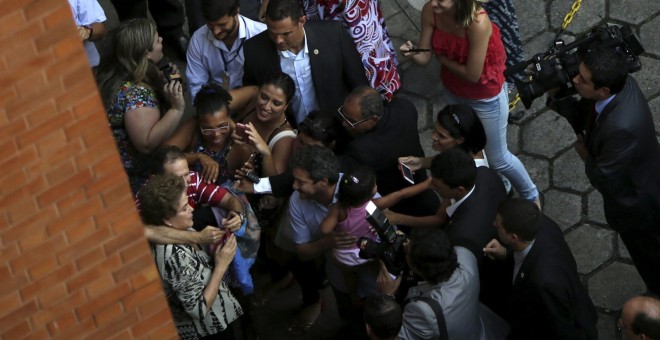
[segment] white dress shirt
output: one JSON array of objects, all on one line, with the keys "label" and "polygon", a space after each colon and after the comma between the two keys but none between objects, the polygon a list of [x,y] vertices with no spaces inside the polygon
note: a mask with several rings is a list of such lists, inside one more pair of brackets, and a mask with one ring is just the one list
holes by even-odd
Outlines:
[{"label": "white dress shirt", "polygon": [[199,28],[192,36],[187,53],[187,67],[186,71],[191,97],[194,98],[201,86],[209,82],[215,82],[223,84],[223,76],[226,71],[230,79],[229,89],[237,88],[242,86],[243,68],[244,61],[243,48],[244,41],[266,30],[266,25],[238,15],[238,35],[231,48],[227,47],[223,41],[216,39],[210,29],[205,25]]},{"label": "white dress shirt", "polygon": [[295,94],[291,104],[297,123],[302,122],[309,112],[318,109],[318,103],[313,82],[307,40],[305,34],[304,41],[304,48],[296,54],[289,51],[279,51],[280,59],[280,65],[283,72],[287,74],[293,79],[296,86]]}]

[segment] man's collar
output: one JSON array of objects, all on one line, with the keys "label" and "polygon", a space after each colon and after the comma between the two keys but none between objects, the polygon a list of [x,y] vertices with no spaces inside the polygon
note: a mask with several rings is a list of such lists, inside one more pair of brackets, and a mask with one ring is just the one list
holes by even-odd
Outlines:
[{"label": "man's collar", "polygon": [[[279,55],[286,58],[290,58],[296,56],[301,52],[295,53],[289,50],[285,50],[287,51],[278,51]],[[304,28],[303,26],[304,45],[302,50],[301,51],[304,51],[305,54],[309,54],[308,44],[307,42],[306,33]]]},{"label": "man's collar", "polygon": [[598,114],[602,113],[602,112],[605,108],[616,96],[616,94],[614,94],[609,97],[605,99],[598,101],[595,102],[595,109]]},{"label": "man's collar", "polygon": [[472,188],[465,196],[458,201],[454,201],[452,198],[452,204],[446,208],[446,211],[449,217],[451,217],[463,202],[472,194],[475,189],[476,185],[472,187]]}]

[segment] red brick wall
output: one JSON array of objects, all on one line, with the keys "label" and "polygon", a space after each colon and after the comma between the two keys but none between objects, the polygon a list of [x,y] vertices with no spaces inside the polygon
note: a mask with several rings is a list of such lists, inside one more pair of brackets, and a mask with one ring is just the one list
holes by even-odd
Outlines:
[{"label": "red brick wall", "polygon": [[2,339],[43,338],[176,338],[176,333],[140,221],[133,205],[129,188],[81,42],[77,35],[67,0],[0,0],[0,335]]}]

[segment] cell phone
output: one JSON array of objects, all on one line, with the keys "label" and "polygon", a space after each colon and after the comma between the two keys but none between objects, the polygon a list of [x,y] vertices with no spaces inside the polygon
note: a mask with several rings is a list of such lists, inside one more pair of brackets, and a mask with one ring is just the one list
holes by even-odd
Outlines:
[{"label": "cell phone", "polygon": [[416,184],[415,183],[413,176],[413,171],[406,165],[402,163],[399,163],[399,168],[402,174],[403,178],[407,181],[412,184]]},{"label": "cell phone", "polygon": [[414,49],[410,49],[406,51],[402,51],[405,53],[412,52],[431,52],[431,50],[430,49],[426,49],[412,48]]},{"label": "cell phone", "polygon": [[247,132],[248,125],[240,123],[236,123],[236,132],[239,137],[245,142],[247,142],[249,139]]},{"label": "cell phone", "polygon": [[[246,178],[255,184],[260,182],[260,179],[258,175],[253,171],[248,171],[250,172],[246,172],[244,177]],[[254,161],[256,157],[258,154],[258,152],[253,152],[250,156],[246,162],[246,163],[250,163],[254,166]]]},{"label": "cell phone", "polygon": [[169,64],[164,66],[159,69],[162,71],[167,83],[171,82],[172,81],[176,81],[180,83],[182,82],[181,76],[179,73],[175,73],[173,68]]}]

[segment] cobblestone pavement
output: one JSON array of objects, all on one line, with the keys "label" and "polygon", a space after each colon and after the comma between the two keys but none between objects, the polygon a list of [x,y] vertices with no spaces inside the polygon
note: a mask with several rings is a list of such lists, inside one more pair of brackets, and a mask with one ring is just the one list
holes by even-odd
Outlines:
[{"label": "cobblestone pavement", "polygon": [[[617,339],[616,324],[623,303],[630,297],[645,292],[646,288],[631,261],[627,251],[618,235],[607,226],[602,208],[602,197],[590,184],[584,172],[583,163],[573,148],[575,136],[566,120],[544,107],[545,96],[535,100],[520,123],[509,125],[507,141],[510,150],[520,158],[538,187],[545,195],[545,213],[559,224],[578,264],[578,271],[598,311],[599,339]],[[601,23],[630,24],[647,51],[640,57],[644,69],[633,75],[638,81],[651,106],[657,135],[660,135],[660,1],[654,0],[631,1],[627,0],[582,0],[582,6],[567,29],[563,38],[567,43]],[[515,4],[526,58],[546,51],[573,2],[569,0],[516,0]],[[439,66],[436,61],[425,67],[420,67],[401,58],[403,93],[414,102],[420,114],[419,127],[427,155],[433,153],[430,144],[431,129],[435,114],[444,104],[441,98],[442,88],[438,80]],[[417,42],[419,34],[420,9],[424,2],[412,0],[383,0],[381,4],[393,43],[397,47],[406,40]],[[520,102],[516,110],[523,109]]]},{"label": "cobblestone pavement", "polygon": [[[581,277],[598,309],[599,319],[599,339],[617,339],[616,323],[623,303],[629,298],[646,290],[620,238],[606,224],[603,212],[601,195],[589,184],[583,169],[583,164],[572,147],[575,137],[568,123],[562,118],[544,107],[544,96],[535,100],[530,110],[526,110],[523,119],[517,124],[508,125],[508,148],[520,158],[538,187],[545,195],[545,213],[560,225],[576,259]],[[582,6],[562,37],[568,42],[589,31],[591,27],[604,22],[620,24],[629,23],[647,50],[641,57],[643,69],[634,75],[648,99],[653,113],[657,134],[660,135],[660,0],[582,0]],[[400,93],[415,104],[419,113],[418,125],[427,155],[435,154],[431,147],[431,129],[435,113],[445,105],[441,98],[443,89],[439,81],[439,64],[434,60],[424,68],[400,58],[403,87]],[[514,0],[524,45],[526,57],[546,51],[562,21],[572,4],[572,0]],[[260,339],[287,339],[286,329],[300,303],[300,290],[292,284],[274,298],[268,305],[251,313]],[[426,0],[381,0],[381,6],[394,46],[398,48],[405,40],[418,41],[420,22],[420,8]],[[339,321],[330,289],[325,289],[322,293],[324,308],[322,315],[306,335],[297,339],[313,339],[326,338],[333,334]],[[108,15],[110,28],[117,25],[116,16],[109,0],[99,0]],[[523,109],[520,103],[517,110]]]}]

